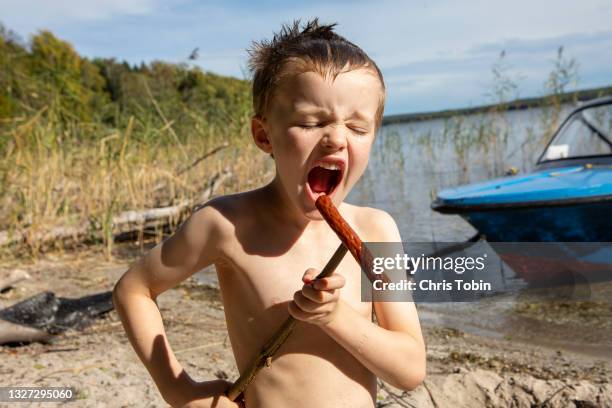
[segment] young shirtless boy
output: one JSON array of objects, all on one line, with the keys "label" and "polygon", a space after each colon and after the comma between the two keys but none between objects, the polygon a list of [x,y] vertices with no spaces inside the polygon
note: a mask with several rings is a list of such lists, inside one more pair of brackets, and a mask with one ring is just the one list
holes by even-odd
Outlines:
[{"label": "young shirtless boy", "polygon": [[[167,402],[173,406],[204,407],[239,407],[223,395],[231,383],[221,380],[198,382],[191,379],[170,349],[155,298],[209,264],[216,264],[229,334],[238,369],[242,372],[290,313],[298,322],[294,331],[275,356],[271,367],[262,369],[244,393],[246,407],[350,407],[375,407],[376,377],[404,390],[414,389],[425,377],[425,348],[415,307],[411,302],[360,302],[360,267],[353,258],[347,255],[331,277],[312,281],[340,243],[315,207],[315,199],[322,193],[328,194],[346,219],[364,241],[402,241],[393,219],[383,211],[350,205],[342,202],[365,170],[384,107],[385,88],[382,76],[374,62],[359,48],[333,32],[333,25],[320,25],[316,18],[301,29],[298,22],[284,27],[271,41],[255,44],[251,50],[254,111],[252,137],[259,148],[274,158],[277,174],[270,184],[256,190],[217,198],[193,213],[175,235],[158,245],[125,273],[114,289],[114,301],[129,339]],[[373,308],[378,324],[371,322]]]}]

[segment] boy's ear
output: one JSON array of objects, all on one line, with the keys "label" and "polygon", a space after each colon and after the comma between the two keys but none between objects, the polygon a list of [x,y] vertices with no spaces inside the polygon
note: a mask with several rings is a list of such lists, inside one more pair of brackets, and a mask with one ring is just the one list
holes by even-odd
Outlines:
[{"label": "boy's ear", "polygon": [[263,151],[268,154],[272,154],[272,145],[270,141],[269,136],[268,127],[265,119],[256,115],[251,118],[251,131],[253,139],[256,145]]}]

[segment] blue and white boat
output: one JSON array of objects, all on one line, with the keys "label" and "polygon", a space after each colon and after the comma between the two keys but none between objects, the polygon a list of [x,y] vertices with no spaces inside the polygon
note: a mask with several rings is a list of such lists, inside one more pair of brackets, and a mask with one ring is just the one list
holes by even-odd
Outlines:
[{"label": "blue and white boat", "polygon": [[431,208],[439,213],[460,215],[490,242],[612,242],[612,96],[587,102],[571,112],[558,129],[538,160],[534,171],[528,174],[502,178],[441,190]]}]

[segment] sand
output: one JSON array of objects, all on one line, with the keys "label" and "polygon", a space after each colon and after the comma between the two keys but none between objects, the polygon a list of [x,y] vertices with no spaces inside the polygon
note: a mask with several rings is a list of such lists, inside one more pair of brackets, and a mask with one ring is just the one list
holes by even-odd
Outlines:
[{"label": "sand", "polygon": [[[380,382],[377,405],[383,407],[612,407],[612,388],[609,357],[595,353],[583,353],[501,338],[492,338],[468,333],[446,327],[424,325],[428,354],[428,375],[423,385],[411,392],[403,392]],[[34,343],[18,347],[0,346],[0,385],[5,386],[73,386],[78,397],[75,401],[64,403],[0,404],[0,406],[135,407],[167,407],[152,380],[129,344],[117,315],[114,310],[83,331],[69,331],[55,337],[47,344]],[[179,360],[194,379],[237,378],[237,373],[226,331],[222,306],[217,290],[190,279],[161,295],[158,300],[169,340]],[[0,265],[0,274],[5,275],[18,266],[33,277],[0,295],[0,307],[5,307],[45,290],[54,291],[58,296],[77,297],[109,290],[138,254],[134,247],[117,247],[115,259],[109,262],[90,249],[58,255],[47,255],[36,261],[7,261]]]}]

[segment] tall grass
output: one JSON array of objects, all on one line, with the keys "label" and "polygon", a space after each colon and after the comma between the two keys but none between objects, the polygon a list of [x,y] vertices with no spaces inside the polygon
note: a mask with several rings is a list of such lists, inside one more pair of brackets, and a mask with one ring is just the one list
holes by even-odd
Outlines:
[{"label": "tall grass", "polygon": [[[486,165],[490,176],[500,176],[511,170],[509,164],[511,157],[515,152],[510,152],[508,146],[512,125],[508,118],[510,101],[519,97],[519,81],[524,78],[519,74],[512,74],[510,67],[505,60],[506,55],[503,51],[492,67],[492,80],[488,94],[493,104],[489,111],[468,116],[458,115],[443,119],[442,130],[433,135],[430,130],[416,136],[416,141],[424,148],[431,160],[435,162],[437,154],[442,154],[448,159],[448,147],[453,152],[452,156],[460,173],[458,178],[459,182],[469,182],[469,167],[477,162]],[[536,122],[526,125],[527,138],[519,147],[523,161],[520,165],[523,170],[528,170],[560,124],[563,107],[562,99],[569,85],[577,86],[578,78],[578,62],[573,58],[569,58],[564,55],[563,46],[557,50],[557,57],[543,87],[544,99],[542,104],[536,107],[539,113]]]},{"label": "tall grass", "polygon": [[[46,106],[29,116],[5,119],[4,135],[6,144],[0,166],[1,193],[0,204],[0,229],[16,233],[26,231],[32,236],[58,227],[67,228],[88,223],[92,229],[104,232],[100,247],[110,257],[112,253],[113,233],[111,219],[124,210],[143,209],[169,206],[185,200],[196,200],[208,181],[216,173],[228,168],[234,176],[217,191],[223,193],[250,188],[263,182],[270,177],[271,163],[263,153],[258,152],[250,140],[247,120],[231,123],[223,130],[199,121],[193,132],[180,135],[180,140],[172,130],[171,117],[163,127],[154,126],[153,121],[132,116],[127,119],[125,127],[118,129],[106,127],[98,123],[72,122],[67,124],[58,120],[56,106]],[[32,256],[51,249],[61,249],[65,243],[58,241],[50,246],[42,246],[38,240],[26,242],[25,253]],[[192,163],[212,149],[229,142],[229,147],[191,167]],[[3,255],[15,255],[16,248],[4,248]],[[190,111],[197,122],[198,114]]]},{"label": "tall grass", "polygon": [[[88,59],[80,56],[70,44],[45,31],[38,32],[26,43],[0,23],[0,242],[6,231],[17,237],[27,236],[26,245],[12,246],[0,245],[0,256],[36,256],[42,252],[64,248],[65,244],[80,244],[82,240],[59,240],[43,245],[40,235],[61,229],[68,232],[73,227],[90,232],[90,241],[108,256],[112,256],[114,229],[112,218],[126,210],[143,210],[196,201],[212,176],[227,169],[234,175],[216,193],[222,193],[250,188],[261,184],[270,177],[271,161],[254,147],[249,135],[251,109],[249,81],[215,75],[185,63],[173,64],[157,61],[136,66],[110,59]],[[212,149],[225,144],[230,146],[203,160],[197,160]],[[176,219],[168,232],[172,232],[182,220]],[[161,231],[154,239],[162,239]]]}]

